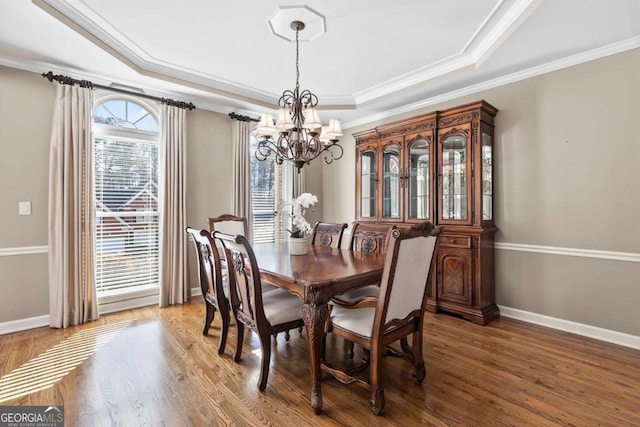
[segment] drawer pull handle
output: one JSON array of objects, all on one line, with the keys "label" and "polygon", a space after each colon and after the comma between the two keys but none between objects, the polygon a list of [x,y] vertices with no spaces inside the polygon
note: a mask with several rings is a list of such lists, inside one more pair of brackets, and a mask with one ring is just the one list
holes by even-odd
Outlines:
[{"label": "drawer pull handle", "polygon": [[456,240],[455,239],[451,239],[450,243],[455,244],[456,242]]}]

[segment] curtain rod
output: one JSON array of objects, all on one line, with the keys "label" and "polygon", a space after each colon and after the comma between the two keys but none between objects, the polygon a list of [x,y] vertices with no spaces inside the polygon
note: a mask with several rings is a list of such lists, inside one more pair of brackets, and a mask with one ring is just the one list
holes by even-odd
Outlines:
[{"label": "curtain rod", "polygon": [[182,101],[176,101],[171,99],[154,96],[118,88],[111,87],[93,83],[87,80],[79,80],[63,75],[54,75],[50,70],[47,74],[43,73],[42,76],[51,82],[56,81],[61,84],[73,85],[77,84],[81,87],[92,89],[97,88],[111,91],[126,94],[133,95],[160,102],[160,103],[185,109],[192,110],[197,107],[191,102],[187,103]]},{"label": "curtain rod", "polygon": [[240,115],[233,112],[228,114],[231,119],[234,119],[239,121],[252,122],[259,122],[259,119],[255,119],[248,116]]}]

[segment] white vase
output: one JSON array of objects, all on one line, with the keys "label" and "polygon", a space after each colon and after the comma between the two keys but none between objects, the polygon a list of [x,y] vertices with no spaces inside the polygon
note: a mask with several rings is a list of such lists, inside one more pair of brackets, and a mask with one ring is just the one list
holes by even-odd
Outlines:
[{"label": "white vase", "polygon": [[290,237],[289,242],[289,251],[290,255],[305,255],[307,252],[307,247],[308,241],[306,237],[294,238],[296,237]]}]

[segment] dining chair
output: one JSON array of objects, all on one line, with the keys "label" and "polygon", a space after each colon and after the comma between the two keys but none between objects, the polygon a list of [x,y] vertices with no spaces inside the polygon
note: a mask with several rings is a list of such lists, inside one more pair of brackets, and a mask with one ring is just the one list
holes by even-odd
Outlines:
[{"label": "dining chair", "polygon": [[228,294],[228,287],[223,280],[221,264],[218,248],[215,244],[208,231],[187,227],[184,229],[191,237],[195,247],[198,269],[198,276],[204,302],[205,306],[205,314],[203,328],[203,335],[207,335],[211,324],[214,318],[216,309],[220,312],[221,324],[221,328],[220,339],[217,352],[221,355],[224,351],[230,322],[230,308],[229,301],[226,295]]},{"label": "dining chair", "polygon": [[[370,357],[360,366],[346,370],[332,366],[325,360],[321,365],[323,372],[330,374],[344,384],[355,383],[368,389],[371,393],[370,408],[375,415],[381,414],[385,405],[382,365],[382,355],[391,355],[401,357],[411,362],[414,368],[413,377],[414,384],[421,384],[426,375],[422,346],[423,317],[426,306],[426,293],[431,271],[434,270],[434,253],[437,245],[439,230],[428,221],[403,230],[395,229],[391,233],[378,297],[367,297],[358,302],[343,305],[332,301],[332,308],[326,330],[351,342],[355,342],[369,351]],[[390,346],[400,340],[400,350]],[[368,371],[368,376],[356,376],[364,371]],[[407,338],[411,334],[412,340],[410,347]]]},{"label": "dining chair", "polygon": [[244,336],[244,328],[248,327],[256,331],[259,337],[262,353],[262,363],[258,386],[261,391],[265,389],[267,383],[271,351],[271,345],[270,336],[294,328],[301,328],[304,324],[302,317],[302,302],[300,298],[280,288],[263,293],[259,268],[252,248],[248,240],[242,235],[231,235],[215,231],[212,237],[222,243],[229,264],[229,271],[230,299],[232,311],[236,320],[237,330],[237,341],[234,359],[238,363],[241,359]]},{"label": "dining chair", "polygon": [[208,218],[209,230],[210,232],[217,231],[232,235],[241,235],[248,236],[248,226],[246,218],[237,216],[230,214],[223,214],[223,215]]},{"label": "dining chair", "polygon": [[[378,224],[362,223],[357,221],[352,224],[351,234],[348,249],[368,253],[372,253],[385,254],[392,231],[398,228],[393,224]],[[360,300],[366,297],[377,297],[379,292],[379,284],[374,284],[350,290],[333,298],[337,302],[344,304]],[[350,359],[354,356],[354,345],[352,342],[347,344],[347,354]]]},{"label": "dining chair", "polygon": [[360,222],[354,221],[352,226],[349,244],[349,249],[366,253],[375,253],[384,254],[390,237],[389,231],[397,227],[393,224],[384,224]]},{"label": "dining chair", "polygon": [[311,239],[311,245],[323,246],[336,248],[340,249],[344,230],[348,227],[348,223],[335,223],[317,222],[312,230]]}]

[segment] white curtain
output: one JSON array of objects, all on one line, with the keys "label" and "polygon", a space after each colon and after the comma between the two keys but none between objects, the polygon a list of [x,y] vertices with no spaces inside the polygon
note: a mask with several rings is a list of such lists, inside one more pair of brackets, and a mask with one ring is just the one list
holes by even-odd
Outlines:
[{"label": "white curtain", "polygon": [[234,215],[246,218],[249,235],[245,237],[252,242],[253,221],[251,191],[250,168],[250,136],[250,126],[248,122],[235,120],[232,123],[233,168],[232,166],[232,206]]},{"label": "white curtain", "polygon": [[94,252],[93,247],[94,217],[94,203],[92,181],[92,155],[91,122],[92,97],[90,89],[67,85],[58,85],[56,95],[50,143],[49,176],[48,235],[50,327],[63,328],[99,318],[94,277]]},{"label": "white curtain", "polygon": [[186,221],[186,110],[179,108],[162,104],[160,110],[161,131],[160,182],[159,190],[160,194],[160,307],[176,304],[181,304],[187,301],[187,274],[186,235],[185,231]]}]

